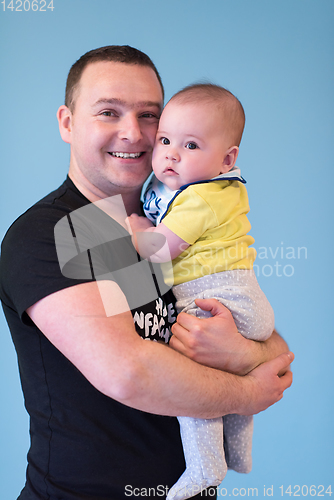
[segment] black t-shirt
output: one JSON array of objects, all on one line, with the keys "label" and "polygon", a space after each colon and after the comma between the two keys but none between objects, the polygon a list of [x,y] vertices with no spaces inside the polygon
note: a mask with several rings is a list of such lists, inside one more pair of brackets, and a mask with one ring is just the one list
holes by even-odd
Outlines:
[{"label": "black t-shirt", "polygon": [[[27,481],[19,500],[42,499],[55,499],[116,500],[138,495],[164,498],[164,488],[171,487],[182,473],[185,467],[177,419],[154,415],[129,408],[104,395],[94,388],[67,358],[52,345],[25,313],[26,309],[47,295],[71,286],[93,280],[104,275],[117,281],[127,297],[126,285],[122,268],[127,267],[140,276],[139,261],[125,230],[99,209],[93,209],[95,224],[79,221],[71,216],[79,209],[88,206],[89,202],[68,178],[63,185],[32,207],[13,224],[7,233],[2,244],[0,296],[18,356],[19,367],[26,408],[30,416],[31,446],[28,455]],[[162,288],[160,278],[153,274],[154,290],[155,297],[150,303],[135,307],[132,311],[137,331],[143,338],[168,341],[170,327],[176,316],[171,291],[158,296]],[[62,232],[57,249],[55,243],[55,226],[61,221],[66,221],[72,237],[72,244],[62,246]],[[108,224],[113,235],[111,248],[105,235]],[[99,224],[95,216],[103,218],[103,231],[98,232]],[[91,229],[96,247],[90,249],[92,237],[86,235]],[[152,285],[142,283],[143,290]],[[137,306],[137,293],[132,306]],[[122,250],[117,246],[122,238]],[[120,252],[123,259],[118,263]]]}]

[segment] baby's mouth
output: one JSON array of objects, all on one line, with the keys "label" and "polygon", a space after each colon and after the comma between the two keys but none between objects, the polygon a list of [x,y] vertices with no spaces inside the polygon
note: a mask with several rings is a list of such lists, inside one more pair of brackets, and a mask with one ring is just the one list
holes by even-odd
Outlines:
[{"label": "baby's mouth", "polygon": [[145,153],[143,152],[130,153],[126,152],[109,152],[107,153],[114,157],[128,159],[136,159],[140,157]]},{"label": "baby's mouth", "polygon": [[172,173],[178,175],[176,171],[172,168],[171,167],[167,167],[164,171],[165,174]]}]

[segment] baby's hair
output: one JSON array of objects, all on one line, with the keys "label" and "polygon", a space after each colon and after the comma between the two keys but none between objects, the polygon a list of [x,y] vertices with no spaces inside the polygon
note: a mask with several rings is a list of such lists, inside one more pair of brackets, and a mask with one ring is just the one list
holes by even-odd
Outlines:
[{"label": "baby's hair", "polygon": [[228,90],[220,86],[209,83],[199,83],[187,86],[178,92],[171,98],[169,102],[176,102],[180,104],[193,104],[197,102],[212,104],[216,107],[215,108],[222,112],[222,117],[227,121],[231,134],[232,145],[239,146],[242,136],[245,124],[245,115],[243,107],[239,100]]}]

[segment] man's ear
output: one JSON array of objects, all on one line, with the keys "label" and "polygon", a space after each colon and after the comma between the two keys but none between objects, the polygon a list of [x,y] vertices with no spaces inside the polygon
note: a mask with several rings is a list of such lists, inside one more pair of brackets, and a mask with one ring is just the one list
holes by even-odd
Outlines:
[{"label": "man's ear", "polygon": [[239,147],[237,146],[232,146],[232,147],[228,149],[223,160],[221,171],[221,173],[226,173],[230,171],[235,165],[238,155],[239,151]]},{"label": "man's ear", "polygon": [[67,106],[63,105],[58,109],[57,113],[57,117],[59,125],[59,128],[60,134],[64,142],[69,143],[71,143],[71,139],[72,123],[73,118],[72,114],[70,110]]}]

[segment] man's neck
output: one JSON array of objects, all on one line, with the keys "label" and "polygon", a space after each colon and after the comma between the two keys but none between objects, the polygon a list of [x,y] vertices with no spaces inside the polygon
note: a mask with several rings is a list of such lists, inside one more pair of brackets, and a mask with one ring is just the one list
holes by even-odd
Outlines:
[{"label": "man's neck", "polygon": [[[124,219],[124,215],[130,215],[134,213],[142,215],[140,199],[141,188],[129,190],[123,189],[118,189],[112,190],[108,193],[103,191],[92,184],[86,179],[81,176],[77,175],[70,170],[68,175],[76,187],[90,202],[95,203],[103,209],[102,207],[110,207],[110,210],[106,210],[109,214],[125,227]],[[109,200],[109,202],[100,204],[101,200]],[[110,201],[114,199],[115,203]]]}]

